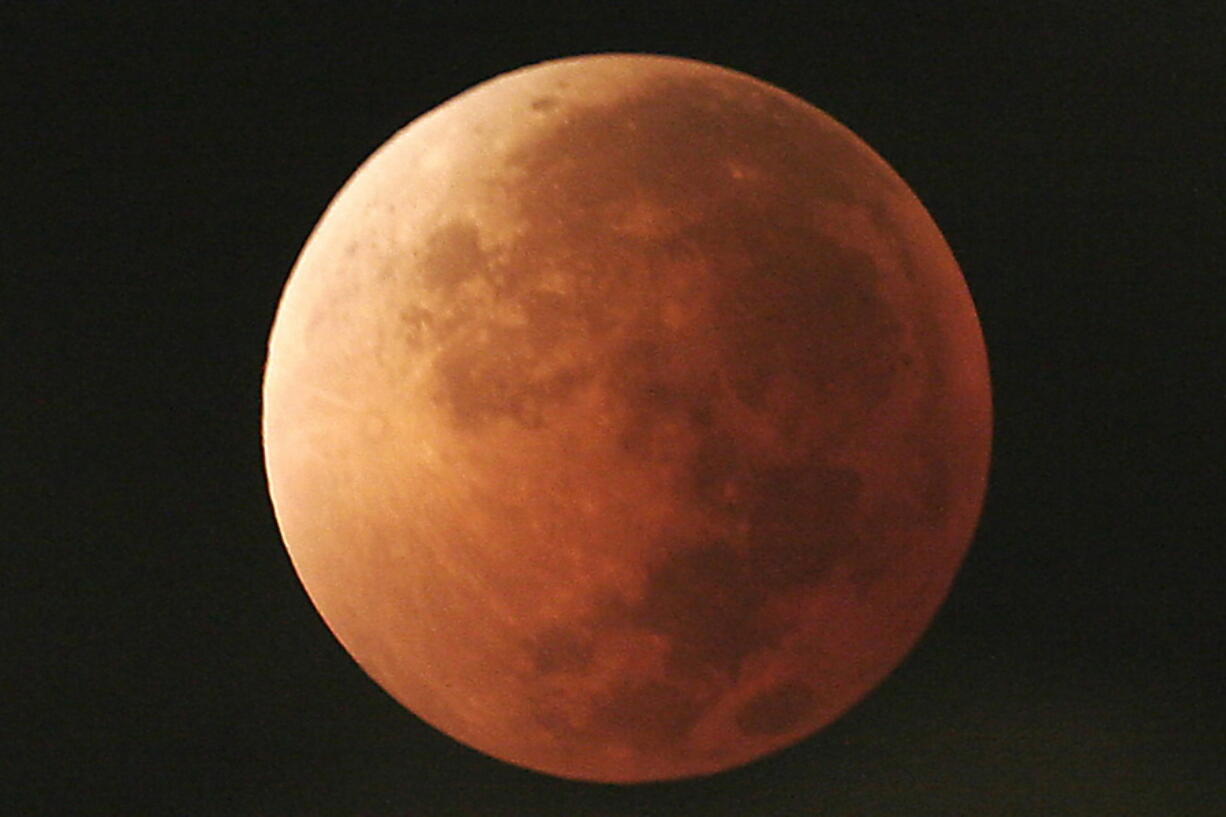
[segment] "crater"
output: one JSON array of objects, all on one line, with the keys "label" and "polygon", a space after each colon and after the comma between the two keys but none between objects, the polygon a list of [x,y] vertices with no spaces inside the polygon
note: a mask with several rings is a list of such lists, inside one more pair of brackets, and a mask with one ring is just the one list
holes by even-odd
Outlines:
[{"label": "crater", "polygon": [[600,724],[602,733],[611,733],[629,745],[641,750],[656,750],[664,746],[682,743],[705,709],[705,704],[677,686],[655,680],[619,683],[605,699],[597,703],[593,712],[594,719]]},{"label": "crater", "polygon": [[592,628],[642,628],[667,637],[667,667],[677,677],[702,678],[714,674],[735,679],[747,657],[778,645],[785,623],[763,613],[771,601],[796,588],[820,584],[836,561],[849,558],[858,548],[853,526],[862,487],[860,477],[852,470],[817,463],[795,468],[735,469],[735,457],[725,451],[721,457],[713,454],[695,476],[714,504],[716,491],[721,493],[725,515],[739,531],[735,543],[727,538],[696,535],[660,540],[660,550],[667,554],[650,568],[641,597],[632,602],[621,600],[606,606]]},{"label": "crater", "polygon": [[542,674],[579,671],[590,665],[594,654],[594,650],[590,640],[567,628],[558,626],[546,629],[529,642],[528,647],[535,669]]},{"label": "crater", "polygon": [[479,232],[476,226],[470,222],[455,220],[446,223],[436,229],[426,241],[425,254],[420,267],[423,282],[427,287],[447,293],[455,292],[464,282],[484,274],[487,270],[487,260],[480,246]]},{"label": "crater", "polygon": [[672,671],[686,675],[701,675],[713,671],[734,675],[745,658],[773,641],[777,634],[765,632],[757,614],[768,597],[769,588],[747,568],[746,560],[724,541],[713,541],[702,544],[683,545],[650,572],[643,599],[625,612],[630,623],[666,635],[670,643],[669,663]]},{"label": "crater", "polygon": [[853,522],[862,486],[862,478],[854,471],[818,463],[799,467],[773,468],[757,475],[753,489],[756,495],[748,516],[752,534],[760,545],[751,552],[754,572],[774,586],[784,587],[815,582],[822,578],[836,559],[854,548]]},{"label": "crater", "polygon": [[735,722],[742,733],[751,736],[771,736],[784,734],[792,730],[816,707],[817,699],[811,688],[799,681],[787,681],[755,696],[740,708],[735,717]]}]

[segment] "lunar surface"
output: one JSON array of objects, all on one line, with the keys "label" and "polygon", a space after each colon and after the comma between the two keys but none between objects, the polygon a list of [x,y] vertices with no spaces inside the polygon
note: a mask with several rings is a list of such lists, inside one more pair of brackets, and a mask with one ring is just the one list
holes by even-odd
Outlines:
[{"label": "lunar surface", "polygon": [[992,424],[987,364],[978,320],[962,275],[938,229],[904,182],[855,135],[810,104],[744,74],[681,58],[604,54],[545,63],[496,77],[420,117],[382,146],[343,187],[306,243],[284,291],[270,339],[262,415],[266,465],[275,512],[295,568],[329,627],[370,676],[412,712],[456,739],[505,761],[567,778],[633,783],[715,773],[793,744],[839,716],[880,682],[911,650],[946,595],[972,537],[984,496]]}]

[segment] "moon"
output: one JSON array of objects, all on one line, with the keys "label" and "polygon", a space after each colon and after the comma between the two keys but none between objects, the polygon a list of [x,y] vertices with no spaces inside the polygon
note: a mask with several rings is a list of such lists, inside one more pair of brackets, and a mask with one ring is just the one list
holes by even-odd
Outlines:
[{"label": "moon", "polygon": [[980,324],[963,276],[937,226],[902,179],[852,132],[810,104],[743,73],[684,58],[615,54],[562,59],[510,72],[472,88],[412,122],[375,152],[339,191],[306,243],[284,289],[270,337],[263,391],[262,439],[273,507],[294,568],[329,628],[366,672],[404,706],[442,732],[498,759],[567,779],[628,783],[691,777],[727,770],[793,744],[837,718],[880,683],[910,652],[947,595],[971,540],[984,500],[991,435],[990,383]]}]

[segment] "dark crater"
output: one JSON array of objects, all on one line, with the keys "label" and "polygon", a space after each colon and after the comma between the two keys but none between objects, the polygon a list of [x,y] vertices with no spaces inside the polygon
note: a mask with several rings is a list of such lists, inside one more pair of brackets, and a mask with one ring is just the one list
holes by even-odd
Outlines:
[{"label": "dark crater", "polygon": [[804,468],[779,468],[748,474],[732,472],[750,485],[741,514],[750,524],[749,541],[738,547],[724,539],[671,542],[667,555],[649,572],[643,597],[634,603],[614,601],[603,610],[597,628],[627,626],[658,632],[668,638],[670,670],[680,676],[737,675],[744,660],[755,652],[777,646],[784,631],[759,613],[768,601],[798,587],[819,583],[838,559],[846,557],[858,544],[849,537],[847,517],[854,509],[861,487],[858,476],[844,469],[815,465]]},{"label": "dark crater", "polygon": [[788,681],[756,696],[742,706],[735,716],[735,721],[739,729],[747,735],[756,736],[782,735],[792,729],[816,707],[817,699],[811,688],[797,681]]},{"label": "dark crater", "polygon": [[576,631],[560,626],[547,629],[539,634],[529,642],[528,647],[536,671],[545,674],[581,670],[590,664],[595,652],[589,636],[580,636]]},{"label": "dark crater", "polygon": [[601,733],[617,736],[628,745],[647,751],[683,741],[706,708],[706,703],[696,699],[680,687],[656,680],[628,681],[618,684],[607,697],[597,702],[593,713],[595,722],[602,727]]}]

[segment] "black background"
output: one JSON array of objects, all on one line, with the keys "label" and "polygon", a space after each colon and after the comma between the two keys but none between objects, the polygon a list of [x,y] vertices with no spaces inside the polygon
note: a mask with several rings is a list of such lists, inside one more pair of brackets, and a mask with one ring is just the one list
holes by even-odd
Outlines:
[{"label": "black background", "polygon": [[[701,815],[1219,815],[1226,802],[1226,697],[1223,693],[1223,543],[1211,491],[1220,481],[1223,227],[1226,223],[1221,155],[1224,14],[1165,5],[1155,14],[1029,3],[975,17],[874,7],[591,3],[570,5],[387,4],[376,14],[345,4],[220,4],[9,3],[0,14],[3,104],[2,363],[3,705],[0,812],[17,815]],[[625,788],[560,781],[497,763],[432,731],[378,690],[332,639],[299,585],[281,545],[263,479],[258,397],[266,336],[289,267],[330,197],[370,151],[415,116],[481,80],[534,61],[597,51],[645,51],[697,57],[752,73],[806,98],[850,126],[892,163],[925,202],[959,258],[980,312],[993,368],[997,428],[989,498],[977,539],[948,603],[911,659],[857,709],[805,743],[746,768],[706,779]]]}]

